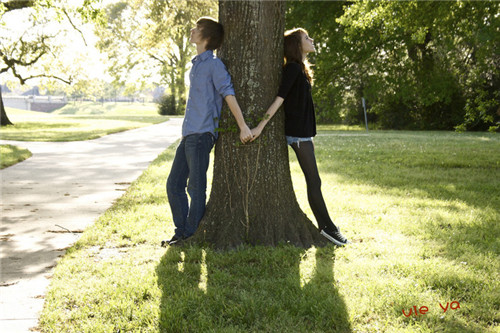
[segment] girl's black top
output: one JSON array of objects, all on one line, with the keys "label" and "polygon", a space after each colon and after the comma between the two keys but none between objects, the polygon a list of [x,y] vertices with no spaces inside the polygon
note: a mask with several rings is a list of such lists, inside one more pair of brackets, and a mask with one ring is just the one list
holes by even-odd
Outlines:
[{"label": "girl's black top", "polygon": [[283,69],[281,85],[278,92],[278,96],[284,98],[285,122],[285,135],[297,137],[312,137],[316,135],[316,126],[314,106],[311,93],[311,86],[305,74],[302,69],[302,64],[292,62],[286,64]]}]

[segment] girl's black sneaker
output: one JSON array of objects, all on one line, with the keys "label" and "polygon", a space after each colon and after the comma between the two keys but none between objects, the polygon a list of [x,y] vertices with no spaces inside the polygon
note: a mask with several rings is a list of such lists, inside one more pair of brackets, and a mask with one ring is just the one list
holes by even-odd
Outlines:
[{"label": "girl's black sneaker", "polygon": [[329,230],[325,228],[320,231],[321,236],[322,235],[335,244],[339,246],[343,246],[349,243],[351,243],[341,234],[339,229],[335,230],[336,231]]}]

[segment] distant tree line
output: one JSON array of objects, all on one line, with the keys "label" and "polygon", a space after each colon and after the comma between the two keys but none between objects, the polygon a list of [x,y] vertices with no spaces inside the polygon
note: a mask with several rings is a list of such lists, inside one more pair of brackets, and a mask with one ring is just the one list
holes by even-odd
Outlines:
[{"label": "distant tree line", "polygon": [[[319,122],[357,124],[364,121],[361,99],[366,98],[369,121],[378,128],[405,129],[485,130],[499,131],[500,126],[500,1],[287,1],[286,28],[305,27],[316,41],[317,51],[311,58],[314,65],[315,79],[313,91]],[[70,6],[62,0],[46,1],[20,1],[11,0],[0,3],[0,21],[11,12],[32,7],[33,27],[16,38],[7,25],[1,25],[0,73],[9,72],[23,84],[29,79],[46,77],[45,87],[49,90],[62,90],[56,82],[72,83],[65,91],[70,96],[95,96],[123,94],[131,97],[151,86],[168,86],[164,97],[158,99],[161,113],[181,114],[185,107],[186,88],[185,77],[195,50],[189,43],[189,31],[199,17],[205,15],[218,16],[217,1],[151,0],[116,1],[103,9],[97,8],[98,0],[79,0]],[[58,56],[63,45],[55,44],[56,36],[48,35],[40,27],[57,20],[69,22],[80,33],[77,22],[94,22],[99,39],[98,47],[109,56],[109,72],[115,80],[111,85],[101,82],[92,82],[77,73],[77,64],[52,64],[66,59]],[[4,109],[0,106],[2,116],[1,125],[10,124]],[[25,39],[33,34],[37,38]]]},{"label": "distant tree line", "polygon": [[131,84],[137,79],[138,75],[133,78],[128,74],[139,73],[142,81],[168,87],[164,97],[159,100],[159,114],[184,114],[186,91],[185,78],[189,62],[195,54],[195,50],[189,42],[190,32],[199,17],[208,15],[217,16],[217,1],[213,0],[196,1],[174,0],[167,1],[145,0],[116,1],[105,8],[104,13],[107,22],[104,29],[97,29],[97,33],[100,39],[98,45],[101,50],[107,52],[111,60],[109,70],[115,81],[116,86]]},{"label": "distant tree line", "polygon": [[354,124],[364,121],[361,99],[366,98],[370,121],[380,128],[400,129],[471,130],[485,130],[498,131],[500,126],[500,1],[393,1],[331,2],[289,1],[286,19],[287,28],[299,26],[306,28],[316,44],[317,52],[313,58],[315,75],[314,96],[320,121]]}]

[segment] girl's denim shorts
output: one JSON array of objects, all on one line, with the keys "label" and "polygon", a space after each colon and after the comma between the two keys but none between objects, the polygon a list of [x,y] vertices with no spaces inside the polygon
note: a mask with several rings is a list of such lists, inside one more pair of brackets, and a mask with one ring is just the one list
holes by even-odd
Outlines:
[{"label": "girl's denim shorts", "polygon": [[313,141],[313,138],[311,137],[302,137],[286,136],[287,142],[288,145],[292,145],[293,143],[297,143],[298,147],[300,144],[300,142],[311,141]]}]

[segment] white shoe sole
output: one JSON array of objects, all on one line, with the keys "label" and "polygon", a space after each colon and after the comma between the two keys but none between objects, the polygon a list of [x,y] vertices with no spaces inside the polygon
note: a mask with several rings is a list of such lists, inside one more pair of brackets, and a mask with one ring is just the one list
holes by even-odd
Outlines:
[{"label": "white shoe sole", "polygon": [[339,241],[334,238],[327,233],[323,230],[319,233],[329,240],[335,244],[339,246],[343,246],[349,243],[348,241],[345,243]]}]

